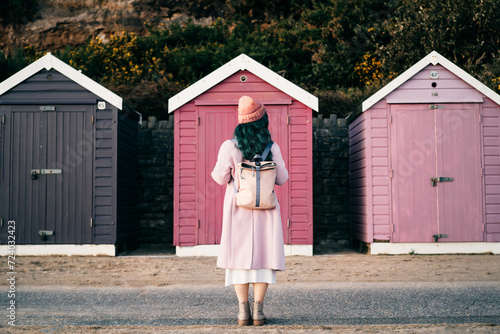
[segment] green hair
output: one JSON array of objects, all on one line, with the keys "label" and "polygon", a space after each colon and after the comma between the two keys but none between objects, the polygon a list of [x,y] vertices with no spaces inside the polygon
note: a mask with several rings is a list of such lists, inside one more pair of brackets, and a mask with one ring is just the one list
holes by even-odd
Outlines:
[{"label": "green hair", "polygon": [[[269,120],[266,112],[263,117],[253,122],[240,124],[235,128],[234,135],[238,142],[238,148],[242,153],[245,160],[252,160],[255,155],[263,152],[268,143],[272,142],[271,135],[268,128]],[[270,151],[266,159],[271,162],[272,158],[272,154]]]}]

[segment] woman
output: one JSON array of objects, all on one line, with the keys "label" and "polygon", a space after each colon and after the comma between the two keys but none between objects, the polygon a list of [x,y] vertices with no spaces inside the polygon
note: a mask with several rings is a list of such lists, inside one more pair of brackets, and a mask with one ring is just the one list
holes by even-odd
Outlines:
[{"label": "woman", "polygon": [[[226,268],[226,286],[233,285],[239,301],[239,309],[238,322],[240,326],[248,325],[251,318],[248,296],[249,284],[253,283],[254,296],[253,309],[253,325],[263,325],[266,319],[263,313],[263,304],[268,285],[276,282],[276,270],[285,270],[284,247],[279,202],[274,209],[264,210],[254,210],[238,207],[235,202],[235,192],[232,182],[235,182],[235,167],[238,163],[251,160],[256,154],[261,154],[268,143],[272,142],[268,128],[269,122],[265,107],[248,96],[242,96],[239,101],[238,108],[238,125],[235,130],[234,134],[238,144],[230,140],[226,140],[221,146],[216,164],[212,174],[213,179],[220,185],[226,185],[223,214],[223,223],[219,254],[217,262],[218,267]],[[266,160],[271,160],[277,163],[277,171],[276,184],[280,185],[286,182],[289,177],[278,145],[274,143]]]}]

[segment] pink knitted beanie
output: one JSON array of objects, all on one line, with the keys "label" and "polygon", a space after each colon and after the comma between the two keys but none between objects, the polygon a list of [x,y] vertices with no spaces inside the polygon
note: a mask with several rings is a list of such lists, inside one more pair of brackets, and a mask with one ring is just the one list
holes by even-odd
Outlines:
[{"label": "pink knitted beanie", "polygon": [[240,124],[253,122],[263,117],[265,112],[265,108],[262,104],[255,101],[249,96],[243,96],[239,99],[238,108],[238,123]]}]

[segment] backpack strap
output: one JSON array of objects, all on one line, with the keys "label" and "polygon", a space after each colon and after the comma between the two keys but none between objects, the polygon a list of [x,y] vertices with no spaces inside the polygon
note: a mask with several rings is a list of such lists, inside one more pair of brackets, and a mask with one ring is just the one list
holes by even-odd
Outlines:
[{"label": "backpack strap", "polygon": [[272,141],[269,143],[268,143],[265,149],[262,154],[262,161],[265,161],[272,147],[273,143]]},{"label": "backpack strap", "polygon": [[[263,160],[264,162],[271,149],[274,143],[271,140],[270,144],[269,142],[261,155],[262,162]],[[237,146],[238,146],[238,140],[235,138],[231,138],[233,139],[229,139]]]}]

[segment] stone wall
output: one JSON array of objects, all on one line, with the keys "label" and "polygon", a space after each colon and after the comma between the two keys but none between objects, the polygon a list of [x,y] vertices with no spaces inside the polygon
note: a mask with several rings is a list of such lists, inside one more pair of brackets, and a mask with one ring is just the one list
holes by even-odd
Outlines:
[{"label": "stone wall", "polygon": [[335,114],[326,119],[321,115],[313,119],[313,215],[314,237],[314,253],[321,253],[334,251],[350,245],[349,202],[349,178],[348,174],[349,162],[348,152],[349,148],[348,135],[348,127],[344,118],[338,118]]},{"label": "stone wall", "polygon": [[173,116],[168,120],[159,121],[154,117],[149,117],[147,121],[143,120],[142,125],[139,129],[138,140],[139,162],[138,160],[140,187],[138,194],[138,210],[140,225],[140,233],[137,239],[138,244],[163,244],[172,245],[173,241],[173,188],[174,144],[174,127]]},{"label": "stone wall", "polygon": [[[314,197],[313,201],[314,211],[314,247],[315,253],[323,253],[337,250],[350,244],[349,219],[348,154],[348,129],[345,119],[332,115],[328,118],[324,118],[320,115],[313,119],[313,179]],[[174,162],[173,145],[174,141],[173,116],[167,121],[158,121],[155,117],[151,117],[142,124],[139,133],[139,154],[140,184],[138,210],[141,228],[141,232],[137,240],[139,244],[164,244],[171,245],[173,241],[173,166]]]}]

